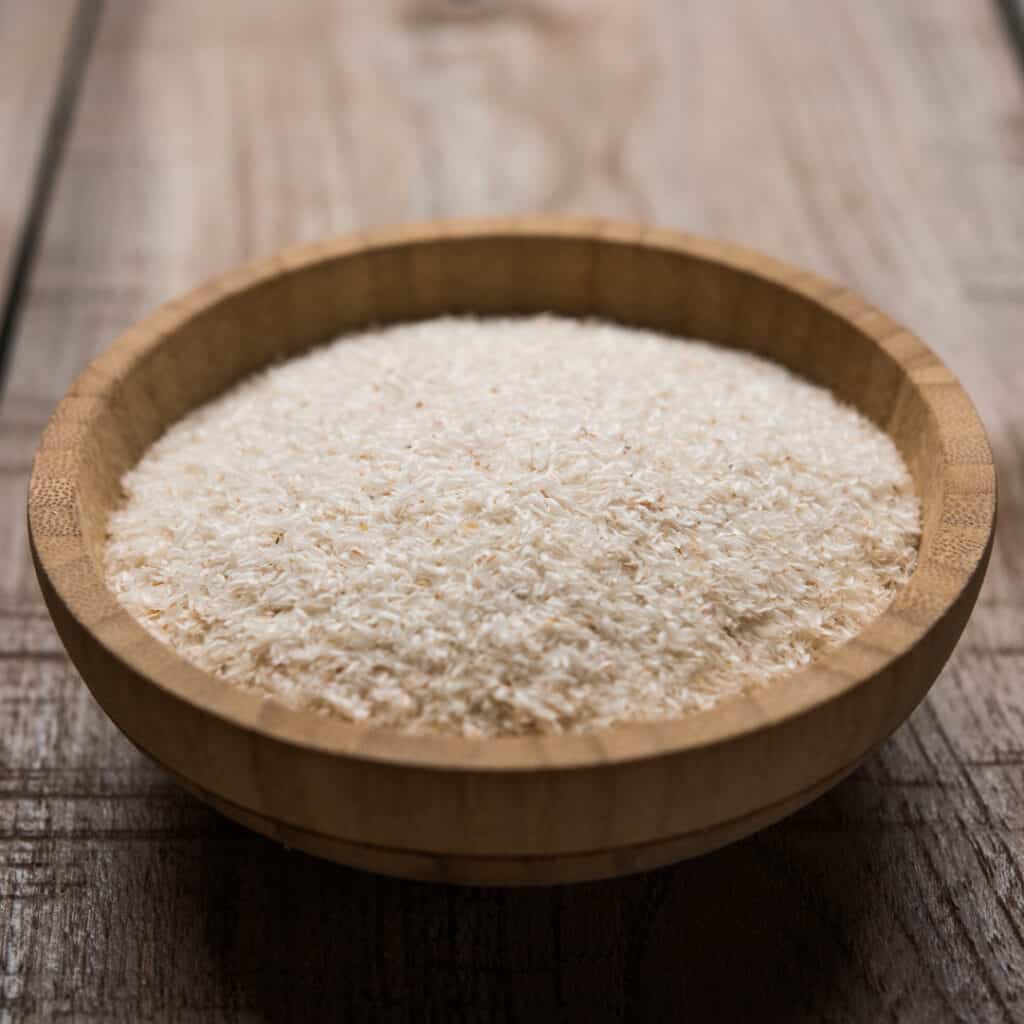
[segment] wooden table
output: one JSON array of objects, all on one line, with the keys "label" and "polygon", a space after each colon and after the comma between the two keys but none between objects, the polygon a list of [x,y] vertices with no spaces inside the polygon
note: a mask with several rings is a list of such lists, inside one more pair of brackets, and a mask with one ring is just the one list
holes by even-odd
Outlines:
[{"label": "wooden table", "polygon": [[[0,11],[0,269],[8,363],[0,435],[0,1021],[87,1020],[371,1019],[456,1021],[706,1019],[1001,1021],[1024,1018],[1024,82],[1003,11],[990,0],[478,0],[410,0],[276,3],[270,0],[2,0]],[[910,721],[845,784],[777,827],[704,859],[619,882],[535,891],[458,890],[379,879],[296,855],[230,825],[173,786],[104,719],[61,651],[33,579],[23,522],[29,460],[48,413],[82,364],[143,312],[210,274],[296,241],[374,224],[449,215],[542,210],[597,214],[687,228],[742,241],[848,282],[922,334],[964,380],[987,421],[999,465],[1002,525],[980,605],[943,677]]]}]

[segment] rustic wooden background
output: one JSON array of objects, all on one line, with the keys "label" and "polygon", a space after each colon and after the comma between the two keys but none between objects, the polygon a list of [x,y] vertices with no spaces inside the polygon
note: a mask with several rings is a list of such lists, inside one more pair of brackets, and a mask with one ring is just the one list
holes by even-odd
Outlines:
[{"label": "rustic wooden background", "polygon": [[[312,1019],[444,1021],[746,1019],[982,1022],[1024,1019],[1024,82],[1011,34],[1012,0],[409,0],[275,3],[270,0],[0,0],[0,340],[7,354],[0,438],[0,1021]],[[48,414],[81,365],[144,311],[211,274],[294,241],[409,218],[536,210],[592,213],[702,231],[751,244],[850,283],[927,338],[968,385],[990,430],[1000,470],[1001,532],[976,615],[932,695],[877,755],[832,793],[778,826],[707,858],[620,882],[535,891],[459,890],[390,881],[327,865],[245,833],[178,791],[103,718],[61,651],[33,578],[22,519],[31,454]]]}]

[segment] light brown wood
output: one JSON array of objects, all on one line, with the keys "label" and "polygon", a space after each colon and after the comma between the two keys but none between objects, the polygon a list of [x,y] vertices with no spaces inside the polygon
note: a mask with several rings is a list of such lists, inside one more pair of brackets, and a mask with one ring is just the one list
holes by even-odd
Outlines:
[{"label": "light brown wood", "polygon": [[739,819],[715,825],[711,830],[694,832],[679,837],[611,849],[547,856],[461,856],[456,859],[405,849],[360,844],[313,832],[273,820],[226,802],[177,775],[179,784],[227,817],[277,841],[327,859],[358,868],[404,878],[435,883],[489,886],[559,884],[587,879],[606,879],[647,871],[693,857],[742,838],[789,815],[845,778],[856,765],[852,765],[794,796]]},{"label": "light brown wood", "polygon": [[34,178],[38,170],[42,144],[58,89],[60,72],[76,4],[74,0],[5,0],[0,7],[0,169],[0,289],[6,288],[10,281],[16,247],[27,216]]},{"label": "light brown wood", "polygon": [[[1019,1017],[1024,973],[1024,649],[1024,419],[1021,330],[1024,315],[1024,180],[1020,166],[1023,82],[991,2],[958,0],[690,0],[486,0],[482,3],[234,0],[107,0],[30,282],[0,413],[0,935],[0,1011],[19,1021],[312,1019],[587,1020],[703,1019],[1008,1022]],[[977,607],[951,660],[914,715],[842,784],[777,825],[715,854],[615,882],[512,892],[410,883],[338,868],[238,829],[179,789],[112,726],[62,652],[33,574],[23,514],[31,458],[46,420],[82,365],[149,309],[211,275],[292,242],[404,219],[544,210],[642,220],[742,241],[849,284],[926,339],[972,394],[991,438],[1001,487],[997,540]]]},{"label": "light brown wood", "polygon": [[[359,847],[358,865],[400,872],[400,854],[441,865],[434,872],[449,881],[507,883],[563,881],[614,874],[679,854],[704,852],[798,806],[848,770],[910,714],[944,664],[973,606],[988,558],[994,525],[995,478],[988,442],[972,405],[952,374],[922,342],[845,289],[754,253],[718,243],[607,223],[534,218],[408,228],[303,247],[221,278],[154,313],[87,367],[60,404],[39,446],[29,491],[30,537],[47,605],[75,665],[109,715],[142,749],[241,819],[280,825],[293,844],[346,861]],[[105,586],[101,561],[108,514],[120,498],[119,478],[172,422],[247,374],[350,329],[453,312],[492,314],[545,312],[599,317],[750,349],[780,361],[849,401],[891,434],[909,464],[922,502],[923,531],[918,567],[889,610],[851,641],[791,678],[678,721],[622,727],[587,735],[475,741],[359,727],[241,693],[185,662],[153,638],[120,607]]]}]

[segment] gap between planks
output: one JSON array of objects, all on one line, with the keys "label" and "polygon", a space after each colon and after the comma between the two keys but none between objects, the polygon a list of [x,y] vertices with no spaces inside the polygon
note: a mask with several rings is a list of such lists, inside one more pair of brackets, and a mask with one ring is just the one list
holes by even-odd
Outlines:
[{"label": "gap between planks", "polygon": [[3,396],[7,368],[40,241],[69,134],[101,14],[103,0],[79,0],[60,67],[58,88],[47,122],[47,126],[28,201],[27,211],[15,247],[10,278],[0,314],[0,401]]}]

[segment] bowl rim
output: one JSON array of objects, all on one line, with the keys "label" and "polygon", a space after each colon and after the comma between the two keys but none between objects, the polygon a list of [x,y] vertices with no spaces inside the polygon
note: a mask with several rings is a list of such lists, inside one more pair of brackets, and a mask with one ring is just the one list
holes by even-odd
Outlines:
[{"label": "bowl rim", "polygon": [[[295,747],[369,763],[453,771],[512,772],[609,766],[724,744],[812,713],[863,685],[926,639],[984,568],[994,535],[996,483],[992,452],[980,418],[960,382],[922,341],[845,287],[751,249],[695,235],[598,219],[530,216],[438,221],[354,233],[286,248],[274,256],[231,270],[164,304],[121,335],[84,368],[57,407],[39,443],[29,486],[29,537],[38,572],[79,627],[136,676],[180,700],[239,729]],[[793,292],[836,315],[893,358],[922,399],[941,438],[941,502],[934,535],[896,601],[850,640],[798,672],[778,677],[768,686],[729,697],[709,709],[676,719],[618,725],[590,733],[472,739],[439,734],[408,734],[329,717],[231,687],[188,662],[150,634],[115,599],[83,536],[79,478],[84,469],[83,443],[94,420],[129,371],[192,318],[271,279],[361,252],[485,238],[544,238],[646,247],[715,263]]]}]

